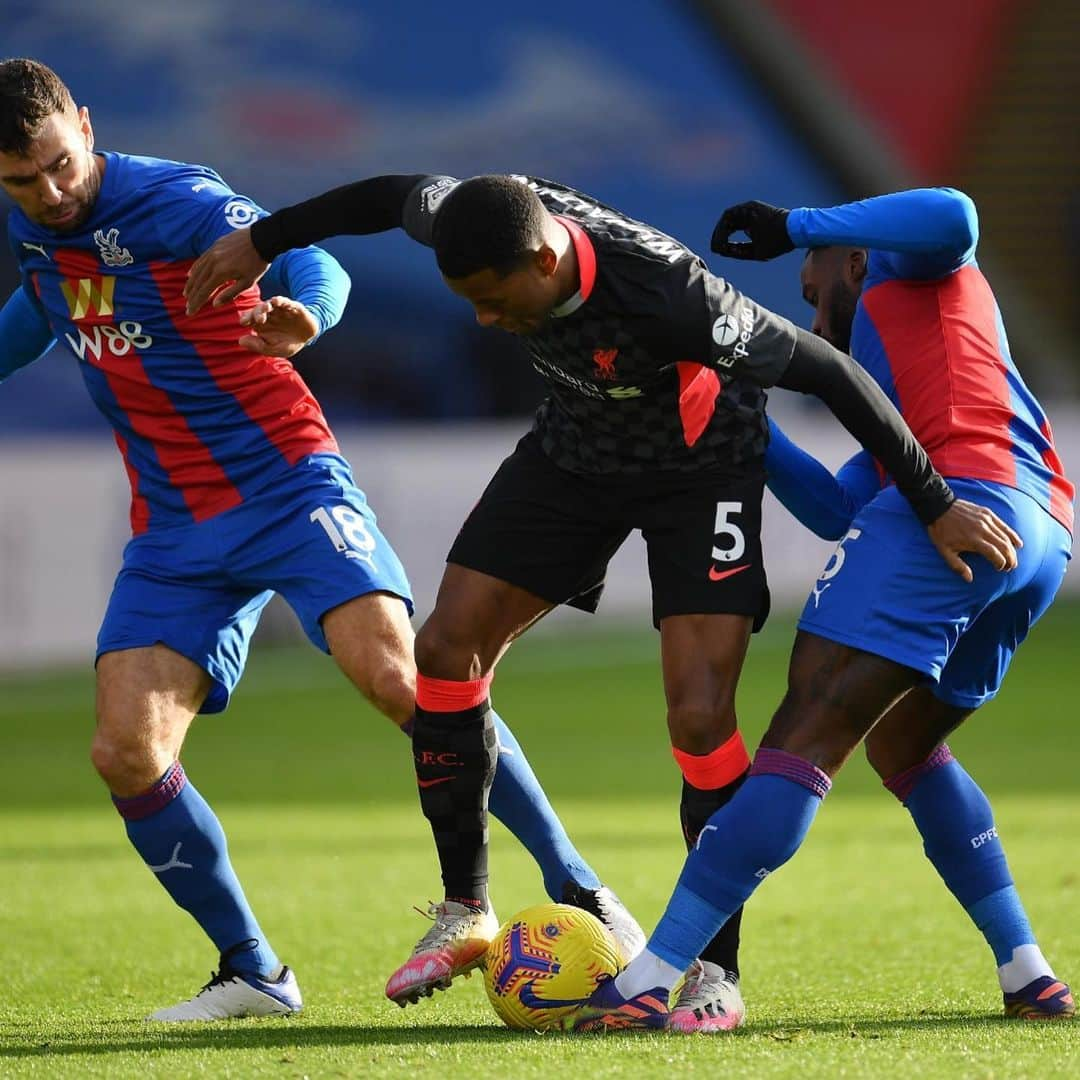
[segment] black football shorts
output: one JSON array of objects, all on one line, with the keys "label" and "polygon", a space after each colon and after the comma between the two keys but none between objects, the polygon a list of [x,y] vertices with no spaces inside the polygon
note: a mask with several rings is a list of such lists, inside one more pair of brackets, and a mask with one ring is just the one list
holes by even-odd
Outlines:
[{"label": "black football shorts", "polygon": [[501,579],[556,604],[567,604],[592,613],[598,606],[608,562],[632,530],[639,529],[646,543],[655,625],[668,616],[688,614],[738,614],[753,617],[755,631],[764,624],[770,607],[760,539],[763,472],[730,475],[652,470],[648,473],[588,476],[569,472],[551,463],[530,432],[502,464],[458,533],[446,561]]}]

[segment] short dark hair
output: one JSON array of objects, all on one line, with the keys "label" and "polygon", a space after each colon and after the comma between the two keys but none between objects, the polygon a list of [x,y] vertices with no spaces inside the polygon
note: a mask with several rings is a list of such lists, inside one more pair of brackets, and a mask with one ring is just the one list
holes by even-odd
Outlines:
[{"label": "short dark hair", "polygon": [[39,137],[49,117],[58,112],[65,113],[73,112],[76,108],[74,100],[68,88],[52,69],[32,59],[17,58],[0,61],[0,152],[23,156],[30,154],[34,140]]},{"label": "short dark hair", "polygon": [[436,216],[433,232],[433,244],[439,269],[449,279],[463,278],[488,269],[503,277],[521,266],[529,254],[539,249],[544,238],[546,210],[536,193],[525,183],[510,176],[487,175],[473,178],[458,185],[445,199]]}]

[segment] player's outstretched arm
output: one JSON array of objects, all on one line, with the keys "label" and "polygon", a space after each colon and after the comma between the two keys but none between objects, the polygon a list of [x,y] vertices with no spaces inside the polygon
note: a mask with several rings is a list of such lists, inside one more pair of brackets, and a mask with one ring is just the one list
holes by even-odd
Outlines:
[{"label": "player's outstretched arm", "polygon": [[965,194],[953,188],[925,188],[898,192],[826,208],[800,208],[789,211],[785,221],[786,229],[796,247],[805,248],[832,245],[845,245],[899,253],[945,257],[961,260],[973,251],[978,242],[978,220],[974,202]]},{"label": "player's outstretched arm", "polygon": [[239,230],[218,240],[196,260],[189,273],[185,293],[189,313],[199,310],[213,294],[215,304],[224,303],[258,281],[275,257],[293,248],[305,247],[334,235],[367,235],[402,226],[406,200],[413,189],[426,178],[424,174],[377,176],[338,188],[260,219],[249,228]]},{"label": "player's outstretched arm", "polygon": [[[765,261],[794,249],[838,245],[871,249],[890,254],[892,276],[908,279],[931,279],[944,276],[973,258],[978,240],[978,220],[974,202],[962,192],[949,188],[929,188],[904,191],[826,208],[800,208],[789,210],[753,200],[725,209],[712,234],[711,247],[714,252],[737,259]],[[732,239],[738,233],[746,234],[746,242]]]},{"label": "player's outstretched arm", "polygon": [[861,451],[850,459],[835,476],[819,461],[793,442],[769,416],[770,439],[765,458],[767,484],[770,490],[792,515],[822,539],[838,540],[845,534],[858,510],[880,490],[880,481],[872,459],[866,451]]},{"label": "player's outstretched arm", "polygon": [[775,385],[819,397],[854,437],[884,466],[929,532],[932,540],[949,566],[967,581],[972,581],[972,571],[960,556],[964,551],[982,555],[997,570],[1013,570],[1017,564],[1016,547],[1021,546],[1021,538],[989,509],[957,499],[949,486],[936,470],[899,413],[873,379],[853,360],[813,334],[798,328],[790,364]]},{"label": "player's outstretched arm", "polygon": [[19,369],[33,362],[49,350],[55,339],[44,313],[23,288],[18,288],[0,310],[0,340],[3,344],[0,353],[0,381]]}]

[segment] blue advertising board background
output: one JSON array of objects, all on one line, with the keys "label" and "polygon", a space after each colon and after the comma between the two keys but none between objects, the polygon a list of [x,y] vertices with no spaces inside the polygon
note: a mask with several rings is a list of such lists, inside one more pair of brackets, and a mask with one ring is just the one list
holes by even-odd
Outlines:
[{"label": "blue advertising board background", "polygon": [[[546,12],[489,0],[443,3],[264,2],[235,8],[212,0],[133,4],[125,0],[40,0],[31,6],[5,4],[3,54],[35,56],[54,67],[91,111],[99,147],[211,164],[235,187],[272,209],[353,179],[385,172],[525,172],[558,179],[663,229],[704,253],[717,213],[731,202],[756,197],[787,206],[838,202],[840,194],[732,54],[687,4],[641,0],[632,5],[606,0]],[[352,297],[344,324],[299,362],[334,419],[450,417],[524,409],[537,387],[506,395],[497,389],[516,350],[499,332],[472,329],[469,310],[443,288],[429,252],[396,233],[327,242],[354,278]],[[0,429],[78,427],[94,417],[70,357],[58,350],[3,386]],[[805,324],[792,259],[773,265],[733,264],[711,258],[712,267],[761,302]],[[14,287],[14,265],[7,259],[0,280]]]}]

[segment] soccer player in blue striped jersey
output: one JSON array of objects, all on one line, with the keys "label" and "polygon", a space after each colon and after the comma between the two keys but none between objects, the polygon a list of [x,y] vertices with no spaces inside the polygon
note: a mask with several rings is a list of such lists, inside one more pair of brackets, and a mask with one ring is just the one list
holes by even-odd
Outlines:
[{"label": "soccer player in blue striped jersey", "polygon": [[[132,531],[97,642],[97,726],[91,754],[138,852],[176,903],[192,915],[221,953],[219,971],[193,999],[152,1014],[157,1021],[199,1020],[296,1012],[302,1004],[295,977],[279,960],[252,911],[231,866],[221,825],[178,761],[193,716],[223,710],[242,672],[250,639],[263,608],[276,590],[293,606],[311,642],[328,653],[368,700],[407,732],[416,706],[409,585],[316,401],[288,359],[338,321],[346,301],[349,279],[334,260],[316,247],[288,253],[274,262],[268,299],[249,288],[228,304],[187,316],[182,288],[193,260],[216,240],[265,214],[206,167],[97,151],[89,116],[51,69],[30,60],[0,61],[0,185],[17,205],[9,218],[9,237],[23,283],[0,311],[0,379],[62,342],[75,357],[94,402],[111,425],[130,480]],[[512,736],[500,721],[498,766],[491,806],[537,858],[552,898],[574,901],[606,919],[630,955],[643,939],[635,922],[573,848]],[[439,904],[433,933],[453,922]]]},{"label": "soccer player in blue striped jersey", "polygon": [[1023,540],[1015,570],[999,575],[979,556],[964,560],[960,579],[934,557],[884,469],[868,454],[856,455],[835,478],[774,430],[766,462],[772,488],[800,519],[840,542],[818,579],[802,615],[790,665],[788,691],[755,757],[749,778],[734,799],[711,818],[644,953],[572,1022],[582,1027],[679,1027],[664,1005],[667,990],[708,936],[798,849],[837,771],[865,736],[869,760],[917,824],[928,858],[984,937],[995,956],[1006,1016],[1035,1020],[1069,1019],[1076,1014],[1072,993],[1043,957],[1013,881],[989,801],[945,745],[945,738],[998,691],[1016,649],[1053,600],[1070,559],[1074,492],[1055,451],[1050,424],[1014,364],[997,302],[975,259],[979,225],[973,201],[951,188],[902,192],[831,208],[785,210],[754,201],[724,211],[713,237],[713,250],[737,258],[769,259],[800,247],[809,249],[802,267],[803,296],[814,309],[813,331],[849,353],[882,387],[954,490],[991,507]]}]

